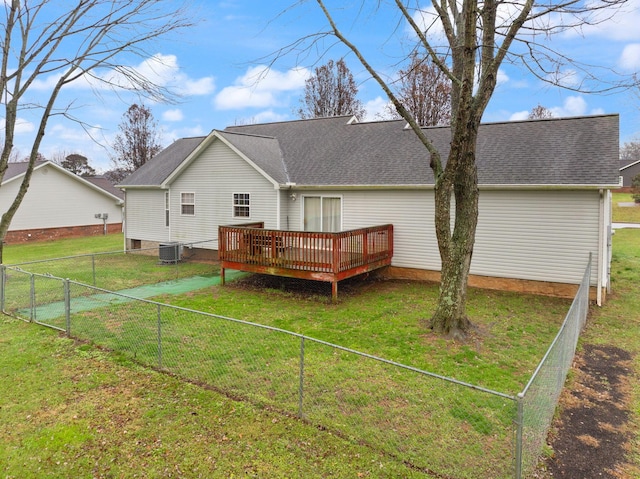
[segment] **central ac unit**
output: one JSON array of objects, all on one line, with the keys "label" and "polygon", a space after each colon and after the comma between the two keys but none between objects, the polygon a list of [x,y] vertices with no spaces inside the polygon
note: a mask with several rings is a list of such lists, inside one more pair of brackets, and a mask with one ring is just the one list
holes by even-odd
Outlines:
[{"label": "central ac unit", "polygon": [[181,260],[182,256],[182,244],[175,242],[173,243],[165,243],[159,245],[159,258],[162,263],[175,263]]}]

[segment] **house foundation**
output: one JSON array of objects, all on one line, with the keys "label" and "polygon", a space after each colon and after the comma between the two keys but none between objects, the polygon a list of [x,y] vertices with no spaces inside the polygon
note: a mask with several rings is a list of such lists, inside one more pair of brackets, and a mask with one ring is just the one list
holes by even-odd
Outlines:
[{"label": "house foundation", "polygon": [[[36,241],[47,241],[68,238],[103,235],[105,232],[105,228],[104,224],[97,224],[93,225],[75,226],[50,228],[41,228],[9,231],[5,237],[4,244],[18,244]],[[122,233],[122,223],[112,223],[106,225],[106,234]]]},{"label": "house foundation", "polygon": [[[524,293],[566,298],[574,298],[580,285],[509,278],[503,278],[473,275],[469,275],[468,285],[475,288]],[[420,281],[440,282],[440,272],[436,271],[408,268],[404,268],[391,266],[381,271],[382,277],[393,279],[404,279]],[[590,300],[597,300],[597,287],[590,287]],[[602,295],[604,301],[607,289],[603,288]]]}]

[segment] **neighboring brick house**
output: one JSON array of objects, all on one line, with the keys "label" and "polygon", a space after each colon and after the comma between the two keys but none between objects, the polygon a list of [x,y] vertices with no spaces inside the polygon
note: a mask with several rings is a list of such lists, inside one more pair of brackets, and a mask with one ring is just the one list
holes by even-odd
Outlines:
[{"label": "neighboring brick house", "polygon": [[[26,194],[18,210],[11,223],[9,231],[5,238],[6,244],[57,238],[96,235],[122,231],[124,196],[121,190],[114,187],[103,177],[87,178],[80,177],[49,161],[37,162]],[[9,164],[0,188],[0,208],[3,214],[16,196],[27,168],[27,161]]]}]

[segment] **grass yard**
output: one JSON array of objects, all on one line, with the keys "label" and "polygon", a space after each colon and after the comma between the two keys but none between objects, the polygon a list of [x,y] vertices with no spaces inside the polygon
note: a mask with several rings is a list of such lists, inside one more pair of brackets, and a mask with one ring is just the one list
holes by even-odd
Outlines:
[{"label": "grass yard", "polygon": [[630,223],[636,223],[640,224],[640,205],[632,207],[626,206],[623,207],[618,205],[618,203],[633,203],[634,201],[631,193],[613,193],[612,204],[613,222]]},{"label": "grass yard", "polygon": [[342,289],[338,305],[329,304],[330,294],[309,294],[304,285],[298,284],[300,290],[252,284],[252,276],[210,291],[198,291],[185,296],[167,296],[160,298],[161,302],[267,325],[298,333],[369,354],[509,394],[516,394],[522,389],[556,333],[570,305],[570,300],[473,289],[469,291],[469,312],[478,328],[467,344],[453,343],[431,332],[425,325],[430,313],[434,309],[438,293],[438,285],[408,281],[353,281]]},{"label": "grass yard", "polygon": [[[219,266],[212,264],[183,261],[176,265],[168,264],[160,264],[155,250],[153,255],[135,254],[122,254],[123,234],[108,235],[74,239],[67,239],[51,242],[31,243],[5,246],[3,254],[5,264],[11,264],[35,261],[35,263],[22,266],[26,271],[65,278],[113,291],[196,275],[207,276],[219,274]],[[41,262],[41,260],[63,258],[56,261]],[[98,254],[107,252],[115,254]]]},{"label": "grass yard", "polygon": [[60,239],[55,241],[47,241],[5,245],[3,249],[3,262],[6,264],[12,264],[54,258],[59,258],[85,254],[118,251],[122,251],[124,247],[124,235],[122,233],[100,236],[95,236],[79,238]]},{"label": "grass yard", "polygon": [[[50,477],[116,477],[136,474],[145,477],[426,477],[390,457],[300,422],[214,393],[132,364],[126,357],[60,338],[54,332],[6,318],[0,322],[0,469],[9,477],[41,477],[45,470]],[[434,306],[438,288],[424,283],[367,281],[353,282],[341,290],[340,303],[331,305],[323,291],[245,280],[179,297],[162,297],[160,301],[278,327],[510,394],[519,392],[556,333],[570,302],[566,300],[470,289],[468,312],[479,328],[467,344],[450,343],[431,333],[423,326]],[[596,308],[585,334],[591,341],[616,341],[640,357],[638,326],[640,267],[640,230],[618,230],[614,236],[614,295],[604,308]],[[500,441],[496,426],[506,419],[498,415],[490,421],[462,402],[451,406],[437,437],[445,442],[447,425],[459,420],[487,443]],[[243,336],[231,328],[215,329],[213,323],[201,324],[202,337],[177,328],[175,349],[190,341],[198,352],[204,338],[214,338],[233,347]],[[352,389],[347,357],[329,355],[314,377],[342,381],[344,393]],[[266,340],[254,340],[253,362],[241,365],[224,362],[240,378],[248,368],[265,369],[278,346]],[[392,385],[377,372],[363,389],[369,392],[358,399],[358,409],[367,411],[368,396]],[[98,316],[113,310],[113,329],[127,324],[127,309],[105,308]],[[195,361],[201,369],[214,370],[221,362]],[[634,411],[640,411],[640,387],[634,386]],[[65,247],[85,251],[93,246],[70,242]],[[19,247],[6,247],[5,256],[9,262],[9,250],[19,258]],[[107,339],[111,329],[103,329],[98,334]],[[14,388],[19,377],[24,387]],[[391,408],[406,407],[400,401]],[[633,371],[640,371],[636,358]],[[387,392],[390,402],[396,396]]]},{"label": "grass yard", "polygon": [[52,331],[10,319],[1,319],[0,326],[0,466],[4,478],[37,479],[44,477],[65,479],[70,477],[207,478],[254,477],[276,478],[367,477],[390,478],[424,476],[387,457],[383,457],[373,451],[292,419],[220,395],[169,376],[138,367],[117,355],[105,353],[87,345],[77,345]]}]

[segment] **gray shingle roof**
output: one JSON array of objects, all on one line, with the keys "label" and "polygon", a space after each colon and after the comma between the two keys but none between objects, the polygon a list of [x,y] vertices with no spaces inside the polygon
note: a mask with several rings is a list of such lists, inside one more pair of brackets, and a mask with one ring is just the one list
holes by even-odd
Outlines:
[{"label": "gray shingle roof", "polygon": [[179,139],[163,150],[137,170],[120,182],[119,186],[159,186],[197,147],[207,137],[193,137],[187,138]]},{"label": "gray shingle roof", "polygon": [[271,137],[259,136],[251,134],[238,133],[227,131],[220,131],[219,134],[226,140],[250,159],[268,175],[280,184],[283,184],[289,181],[288,175],[278,139]]},{"label": "gray shingle roof", "polygon": [[[229,132],[270,136],[278,139],[289,174],[289,180],[299,185],[415,185],[433,184],[428,153],[412,131],[404,128],[404,120],[348,124],[348,117],[332,118],[254,125],[234,126],[224,130]],[[618,148],[619,140],[617,115],[598,116],[484,124],[480,126],[477,152],[478,178],[480,185],[567,185],[572,184],[609,185],[618,183]],[[446,160],[451,138],[449,127],[432,127],[423,129]]]},{"label": "gray shingle roof", "polygon": [[96,176],[94,177],[84,177],[85,180],[115,196],[124,201],[124,194],[122,190],[114,186],[108,179],[103,176]]},{"label": "gray shingle roof", "polygon": [[[358,186],[433,185],[433,175],[429,165],[429,153],[410,129],[406,129],[404,120],[361,123],[349,123],[350,116],[229,127],[216,133],[243,154],[280,185],[288,182],[303,186]],[[618,183],[619,171],[618,149],[619,138],[617,114],[596,116],[482,124],[479,128],[477,159],[479,185],[614,185]],[[125,186],[160,185],[205,138],[200,137],[178,140],[121,183]],[[432,127],[423,129],[446,161],[451,139],[449,127]]]},{"label": "gray shingle roof", "polygon": [[[26,171],[29,163],[26,161],[20,161],[22,162],[7,163],[7,169],[3,178],[3,182],[8,181],[20,175],[23,175]],[[45,161],[39,161],[34,162],[34,169],[47,162]]]}]

